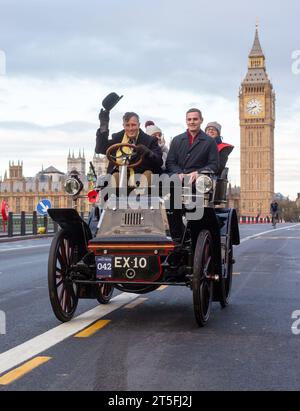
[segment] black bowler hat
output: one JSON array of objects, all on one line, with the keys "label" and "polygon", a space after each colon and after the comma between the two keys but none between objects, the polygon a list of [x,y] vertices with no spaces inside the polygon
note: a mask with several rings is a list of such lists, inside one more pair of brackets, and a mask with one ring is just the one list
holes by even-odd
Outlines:
[{"label": "black bowler hat", "polygon": [[105,110],[109,111],[120,101],[123,96],[121,96],[119,97],[116,93],[112,92],[106,96],[102,102],[102,106],[103,106]]}]

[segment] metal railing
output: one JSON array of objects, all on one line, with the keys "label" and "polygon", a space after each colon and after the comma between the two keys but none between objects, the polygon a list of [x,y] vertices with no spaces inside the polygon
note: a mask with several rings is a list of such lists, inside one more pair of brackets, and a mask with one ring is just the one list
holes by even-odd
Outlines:
[{"label": "metal railing", "polygon": [[[0,221],[0,233],[1,237],[5,236],[9,237],[18,236],[32,235],[36,235],[42,231],[46,234],[50,233],[54,233],[58,231],[58,227],[56,223],[54,223],[48,215],[42,216],[37,215],[37,212],[33,212],[32,214],[26,214],[25,212],[21,212],[21,214],[15,214],[11,212],[8,215],[8,219],[6,223],[6,229],[4,233],[3,220]],[[41,231],[40,228],[44,229]]]},{"label": "metal railing", "polygon": [[[5,225],[6,225],[5,232],[4,231],[4,223],[1,217],[0,219],[0,238],[6,237],[23,236],[29,235],[48,234],[55,234],[59,229],[58,224],[51,219],[48,215],[42,216],[38,215],[35,210],[32,214],[23,212],[20,214],[15,214],[11,212],[8,215],[8,219]],[[83,213],[80,214],[83,219],[85,217]]]}]

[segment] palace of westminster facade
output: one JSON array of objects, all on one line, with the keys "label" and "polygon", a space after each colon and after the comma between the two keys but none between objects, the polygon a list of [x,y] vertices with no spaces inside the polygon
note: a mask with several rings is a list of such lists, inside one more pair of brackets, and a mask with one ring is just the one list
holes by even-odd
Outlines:
[{"label": "palace of westminster facade", "polygon": [[[25,178],[23,175],[23,163],[19,161],[17,164],[9,163],[9,175],[5,174],[3,181],[0,180],[0,205],[3,199],[9,205],[9,210],[17,214],[23,211],[31,213],[35,210],[37,205],[42,199],[49,199],[53,208],[65,208],[72,207],[72,198],[64,191],[64,184],[68,176],[75,170],[79,173],[80,178],[84,185],[84,189],[83,194],[87,194],[90,188],[90,175],[86,173],[86,159],[84,153],[79,152],[78,157],[75,157],[74,152],[67,157],[67,174],[61,172],[52,166],[42,170],[34,177]],[[97,175],[106,174],[106,170],[108,161],[105,156],[95,154],[92,161]],[[84,199],[79,199],[79,211],[86,213],[90,211],[90,203]]]},{"label": "palace of westminster facade", "polygon": [[[229,184],[228,201],[228,206],[236,208],[239,214],[245,216],[257,216],[266,217],[269,213],[269,207],[274,195],[274,139],[275,117],[275,92],[266,72],[265,57],[260,44],[258,33],[258,29],[256,29],[254,44],[249,55],[247,75],[241,85],[239,95],[239,110],[241,137],[241,151],[240,155],[241,171],[241,188],[232,188]],[[70,152],[67,161],[67,174],[63,173],[51,166],[40,172],[34,177],[24,178],[23,173],[23,162],[9,163],[9,176],[6,172],[2,182],[0,178],[0,204],[3,199],[8,203],[10,210],[16,213],[23,211],[31,213],[41,199],[47,198],[51,201],[52,207],[71,207],[71,200],[64,190],[64,182],[72,170],[76,169],[79,173],[84,184],[85,194],[89,188],[89,178],[86,172],[86,161],[84,153],[79,152],[79,156],[75,158]],[[98,175],[106,173],[107,160],[105,156],[94,155],[93,162]],[[80,211],[89,212],[89,202],[81,200],[79,207]]]}]

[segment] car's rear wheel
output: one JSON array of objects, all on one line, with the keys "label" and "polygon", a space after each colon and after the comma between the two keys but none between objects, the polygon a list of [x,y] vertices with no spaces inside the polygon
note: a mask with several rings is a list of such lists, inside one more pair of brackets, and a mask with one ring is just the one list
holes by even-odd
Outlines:
[{"label": "car's rear wheel", "polygon": [[192,281],[193,296],[194,312],[197,323],[201,327],[205,326],[209,319],[210,315],[213,292],[213,284],[212,280],[214,263],[213,265],[213,259],[212,238],[210,232],[207,230],[202,230],[199,234],[195,250],[194,257],[193,282]]},{"label": "car's rear wheel", "polygon": [[227,242],[225,253],[224,263],[225,275],[221,277],[219,283],[215,284],[217,291],[217,300],[221,303],[222,308],[226,308],[229,304],[230,295],[231,291],[232,284],[233,266],[233,247],[231,238],[229,238]]},{"label": "car's rear wheel", "polygon": [[57,233],[52,242],[49,255],[48,264],[48,284],[50,301],[53,311],[59,321],[66,322],[71,320],[76,310],[78,302],[78,289],[75,283],[70,280],[70,267],[78,261],[78,245],[73,240],[66,230],[62,230]]},{"label": "car's rear wheel", "polygon": [[97,294],[97,301],[101,304],[108,304],[110,301],[112,297],[114,289],[114,286],[109,284],[98,284],[97,287],[98,287]]}]

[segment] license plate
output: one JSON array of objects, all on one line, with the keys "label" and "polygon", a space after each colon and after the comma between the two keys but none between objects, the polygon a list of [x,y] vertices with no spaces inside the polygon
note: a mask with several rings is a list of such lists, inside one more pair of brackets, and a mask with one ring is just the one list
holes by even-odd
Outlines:
[{"label": "license plate", "polygon": [[96,277],[99,279],[108,278],[112,278],[113,273],[112,266],[112,257],[98,257],[97,255],[96,260]]},{"label": "license plate", "polygon": [[116,257],[108,256],[96,256],[97,278],[104,278],[123,277],[124,275],[128,279],[132,279],[136,277],[136,275],[140,275],[147,272],[149,269],[149,265],[148,258],[144,256],[137,257],[131,256],[114,256]]}]

